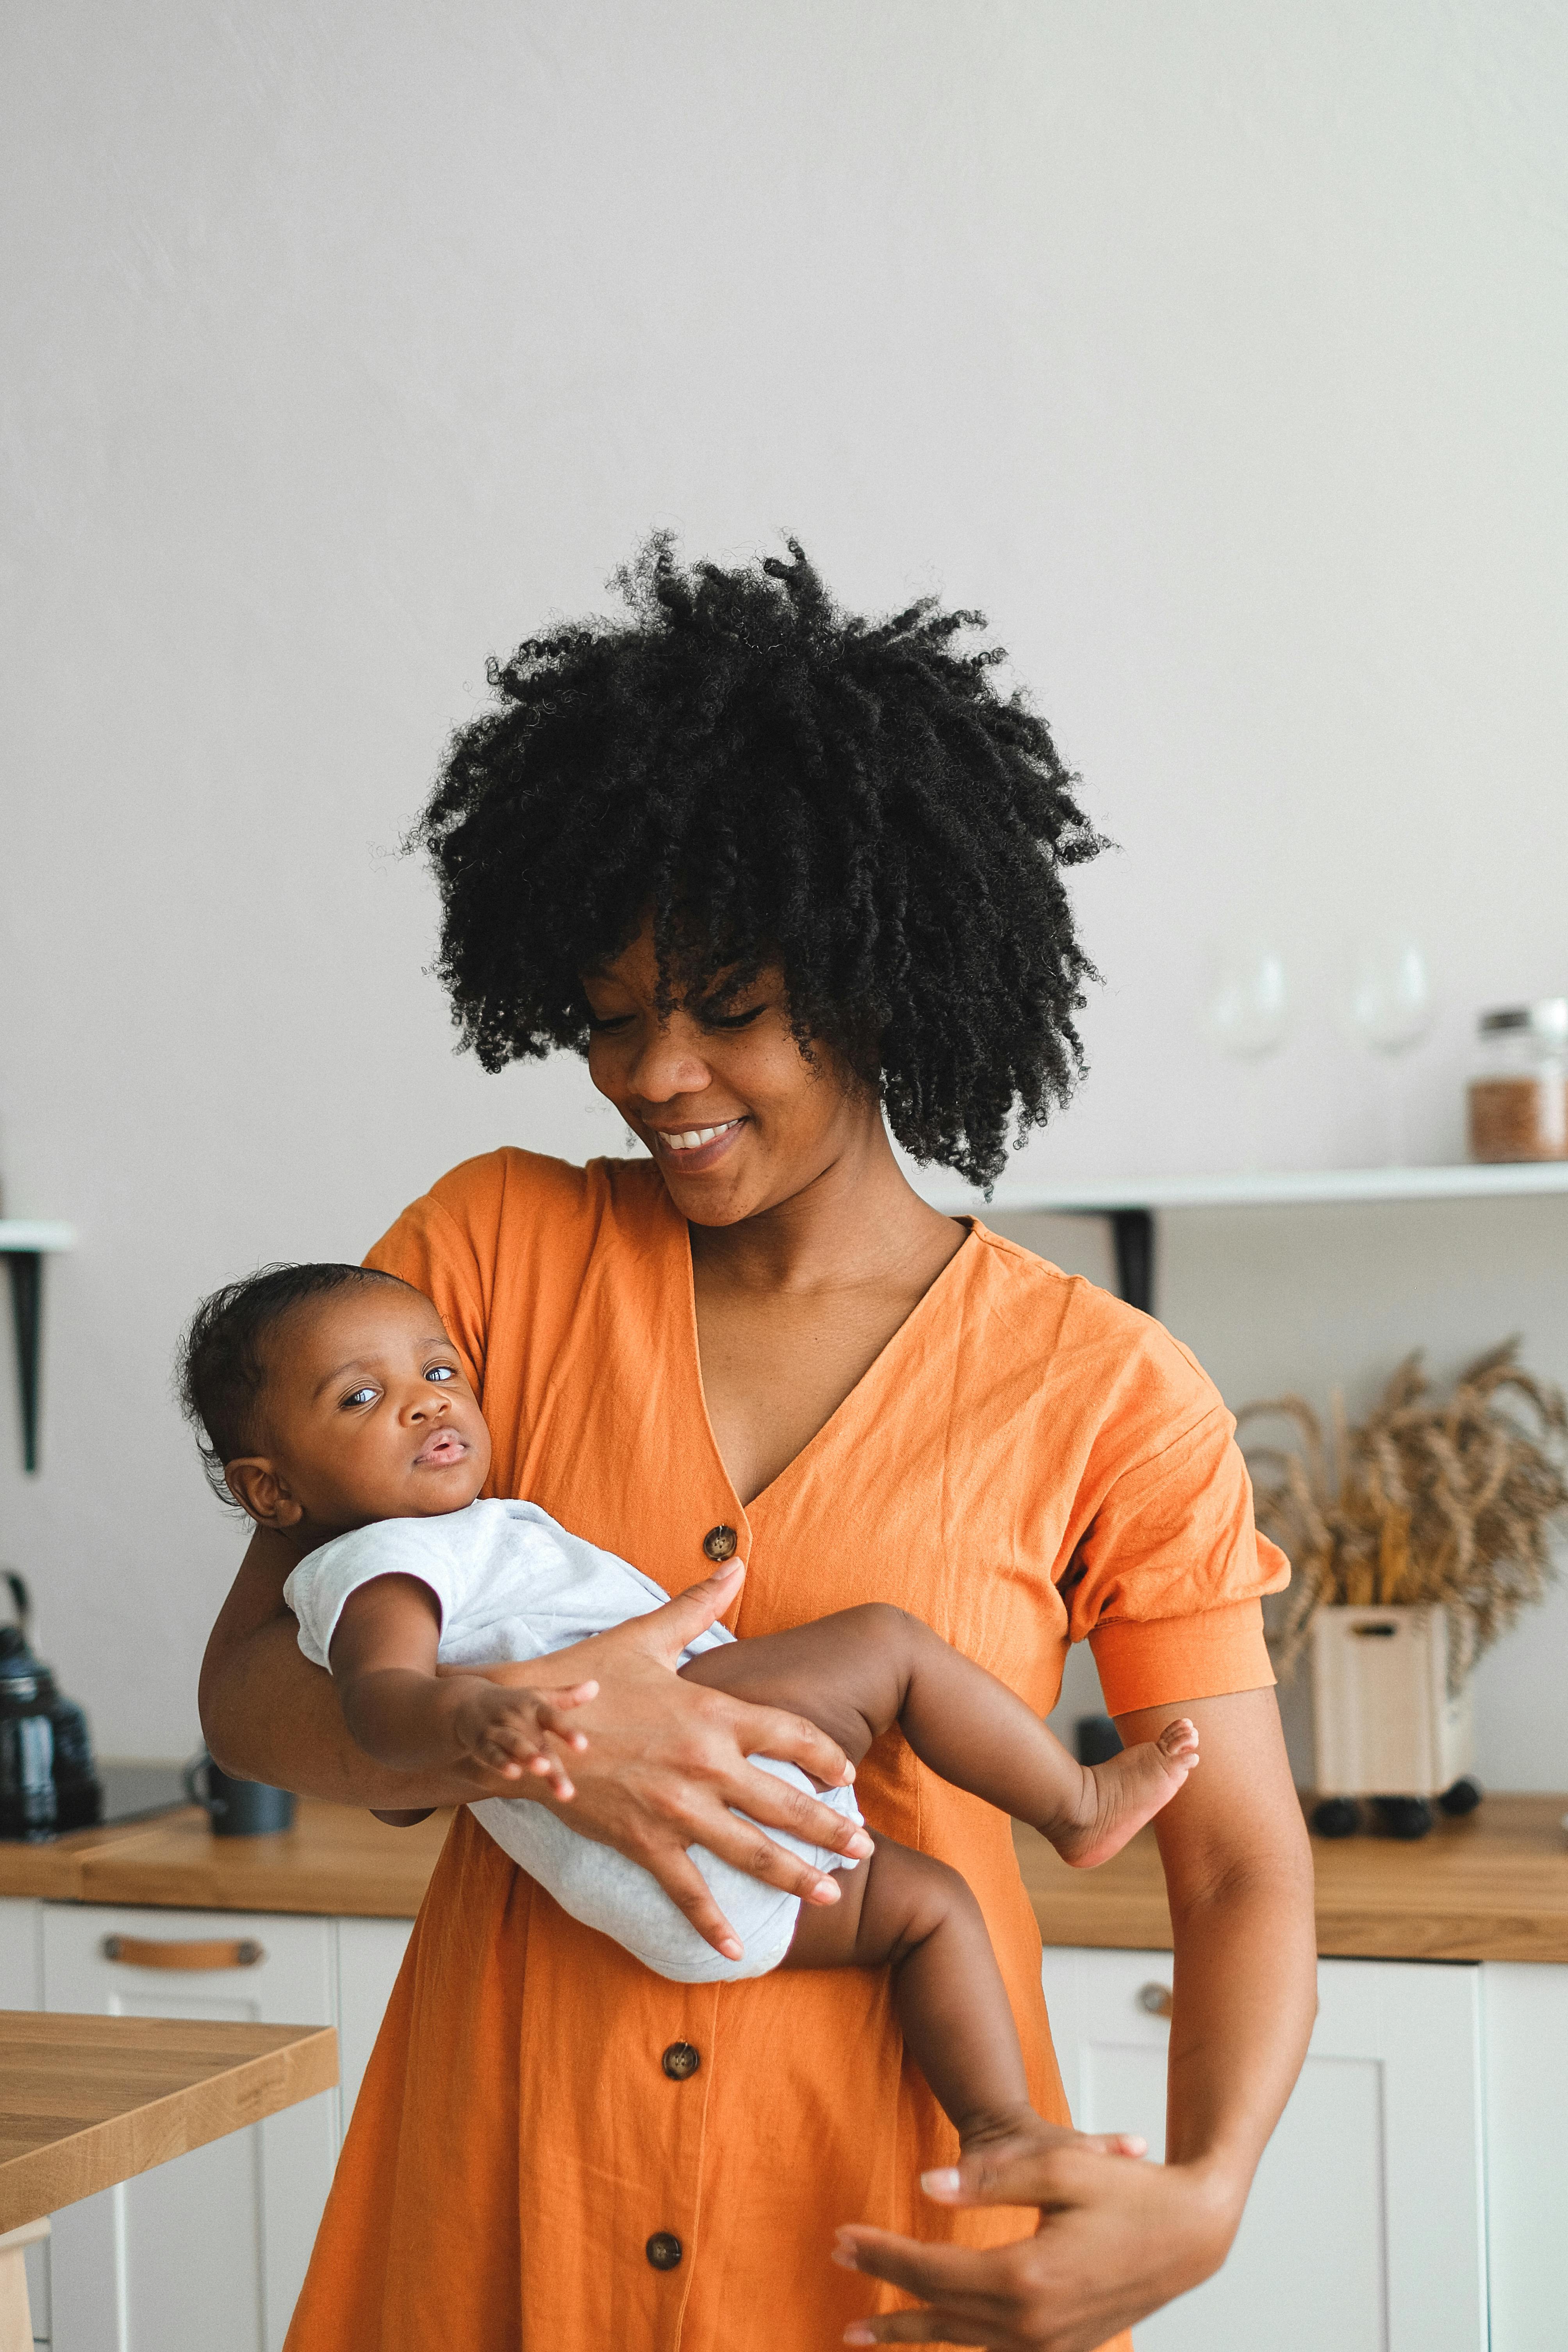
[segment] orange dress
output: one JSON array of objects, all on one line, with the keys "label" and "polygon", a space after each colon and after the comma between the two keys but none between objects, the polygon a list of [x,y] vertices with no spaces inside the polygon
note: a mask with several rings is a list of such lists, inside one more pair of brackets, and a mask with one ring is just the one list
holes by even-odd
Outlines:
[{"label": "orange dress", "polygon": [[[1227,1412],[1193,1359],[1155,1323],[978,1224],[853,1392],[792,1465],[743,1509],[714,1445],[700,1384],[688,1233],[650,1162],[567,1165],[508,1149],[460,1166],[405,1213],[370,1256],[429,1295],[471,1370],[495,1444],[490,1492],[529,1498],[677,1592],[709,1572],[701,1539],[720,1523],[737,1528],[749,1570],[734,1631],[759,1635],[873,1599],[903,1604],[1046,1713],[1056,1699],[1068,1642],[1089,1635],[1113,1711],[1268,1684],[1258,1594],[1285,1580],[1283,1558],[1254,1535],[1249,1486]],[[900,2299],[827,2260],[834,2225],[848,2220],[984,2245],[1020,2235],[1032,2215],[938,2209],[918,2193],[920,2171],[955,2160],[955,2137],[916,2070],[904,2065],[885,1971],[782,1972],[728,1987],[669,1984],[564,1914],[461,1811],[440,1858],[363,2086],[288,2342],[298,2352],[828,2352],[850,2320]],[[982,1904],[1013,2002],[1038,2109],[1068,2120],[1040,1990],[1040,1941],[1002,1815],[931,1776],[894,1732],[873,1746],[858,1782],[872,1826],[958,1865]],[[699,2054],[684,2079],[660,2063],[675,2043]]]}]

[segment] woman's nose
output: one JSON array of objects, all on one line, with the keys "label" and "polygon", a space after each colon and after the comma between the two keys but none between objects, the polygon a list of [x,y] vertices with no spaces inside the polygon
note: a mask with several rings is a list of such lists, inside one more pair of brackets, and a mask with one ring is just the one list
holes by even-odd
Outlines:
[{"label": "woman's nose", "polygon": [[645,1103],[660,1104],[679,1096],[703,1092],[711,1081],[711,1072],[704,1057],[697,1051],[689,1025],[678,1015],[665,1024],[647,1025],[627,1074],[630,1089]]}]

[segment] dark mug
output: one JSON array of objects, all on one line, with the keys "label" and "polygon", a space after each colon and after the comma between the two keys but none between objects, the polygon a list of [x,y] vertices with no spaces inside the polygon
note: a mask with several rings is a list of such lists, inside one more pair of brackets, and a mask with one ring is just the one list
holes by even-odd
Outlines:
[{"label": "dark mug", "polygon": [[[205,1751],[185,1767],[183,1777],[186,1795],[207,1812],[212,1832],[218,1836],[251,1836],[282,1832],[292,1825],[295,1798],[289,1791],[227,1776]],[[205,1791],[199,1783],[205,1772],[206,1783]]]}]

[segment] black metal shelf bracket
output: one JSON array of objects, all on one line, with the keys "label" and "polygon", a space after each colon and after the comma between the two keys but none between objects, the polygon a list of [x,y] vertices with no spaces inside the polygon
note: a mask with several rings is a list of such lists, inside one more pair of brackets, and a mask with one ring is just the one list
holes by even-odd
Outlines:
[{"label": "black metal shelf bracket", "polygon": [[8,1248],[4,1251],[10,1284],[24,1466],[28,1474],[37,1468],[38,1402],[43,1250]]},{"label": "black metal shelf bracket", "polygon": [[1152,1213],[1148,1208],[1130,1207],[1109,1211],[1116,1264],[1118,1290],[1122,1299],[1144,1313],[1152,1314],[1155,1268],[1154,1222]]}]

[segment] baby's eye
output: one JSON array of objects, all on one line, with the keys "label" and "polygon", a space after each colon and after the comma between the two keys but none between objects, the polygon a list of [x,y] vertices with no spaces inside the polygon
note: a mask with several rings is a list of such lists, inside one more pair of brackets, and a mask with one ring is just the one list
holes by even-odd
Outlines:
[{"label": "baby's eye", "polygon": [[456,1378],[455,1369],[438,1365],[429,1368],[425,1376],[428,1381],[448,1381]]},{"label": "baby's eye", "polygon": [[374,1401],[377,1393],[374,1388],[367,1386],[353,1393],[343,1401],[345,1408],[364,1404]]}]

